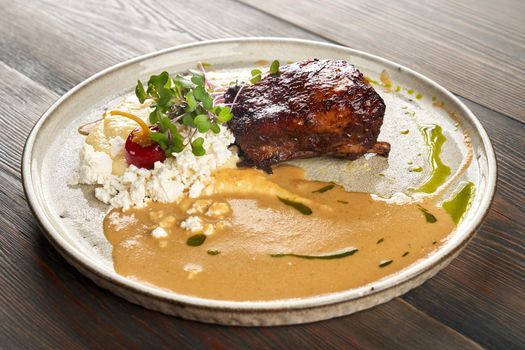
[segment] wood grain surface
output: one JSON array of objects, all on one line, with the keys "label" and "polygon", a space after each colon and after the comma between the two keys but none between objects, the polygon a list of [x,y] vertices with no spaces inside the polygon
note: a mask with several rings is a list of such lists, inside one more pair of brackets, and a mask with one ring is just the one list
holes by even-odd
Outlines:
[{"label": "wood grain surface", "polygon": [[[222,0],[160,3],[151,1],[0,1],[0,87],[0,264],[0,349],[36,348],[126,348],[225,348],[362,348],[466,349],[475,348],[514,349],[525,345],[525,214],[525,126],[524,87],[525,46],[524,3],[518,0],[452,2],[432,1],[414,2],[402,1],[332,2],[308,1],[300,3],[289,1]],[[404,64],[436,80],[460,96],[479,118],[493,141],[499,165],[498,187],[493,206],[479,232],[467,248],[452,264],[422,286],[388,303],[360,313],[332,320],[299,326],[264,328],[222,327],[187,321],[147,310],[127,302],[97,287],[64,261],[41,234],[25,200],[20,177],[21,153],[28,133],[41,114],[62,94],[97,71],[143,53],[199,40],[239,36],[285,36],[333,42],[368,51]]]}]

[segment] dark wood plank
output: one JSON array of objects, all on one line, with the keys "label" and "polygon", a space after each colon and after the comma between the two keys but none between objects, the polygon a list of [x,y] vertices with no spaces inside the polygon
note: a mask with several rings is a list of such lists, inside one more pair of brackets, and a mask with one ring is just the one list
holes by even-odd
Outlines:
[{"label": "dark wood plank", "polygon": [[167,5],[157,1],[75,1],[38,1],[39,11],[29,11],[24,1],[10,1],[8,6],[2,6],[2,17],[13,19],[0,21],[0,60],[53,91],[63,93],[88,77],[103,69],[127,59],[146,53],[190,42],[217,38],[262,35],[298,37],[308,39],[318,39],[318,37],[246,6],[229,0],[172,2]]},{"label": "dark wood plank", "polygon": [[[41,346],[48,348],[59,346],[63,348],[141,348],[145,346],[156,348],[276,348],[386,348],[391,346],[416,349],[433,346],[468,349],[479,348],[479,345],[399,299],[373,309],[350,316],[324,322],[290,327],[262,328],[236,328],[207,325],[166,316],[131,304],[97,287],[65,262],[40,234],[23,196],[20,180],[19,169],[22,146],[32,124],[57,95],[11,68],[0,63],[0,79],[11,82],[0,95],[0,108],[17,105],[8,116],[1,115],[6,128],[0,134],[3,161],[0,165],[0,226],[3,233],[0,237],[0,263],[4,268],[0,273],[0,320],[0,348],[9,348]],[[3,158],[8,153],[10,158]]]},{"label": "dark wood plank", "polygon": [[424,1],[383,1],[379,0],[350,2],[343,0],[326,1],[318,0],[301,1],[300,7],[294,0],[271,0],[262,2],[255,0],[239,0],[269,14],[286,20],[332,41],[394,60],[427,75],[452,91],[473,101],[523,121],[525,120],[525,108],[522,100],[525,95],[525,22],[522,17],[525,12],[525,2],[516,1],[494,2],[489,0],[472,2],[428,0]]}]

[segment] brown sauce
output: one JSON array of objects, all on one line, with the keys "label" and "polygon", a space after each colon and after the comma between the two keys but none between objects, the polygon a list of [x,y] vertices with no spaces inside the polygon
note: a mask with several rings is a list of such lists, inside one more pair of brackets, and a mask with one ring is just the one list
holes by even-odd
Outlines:
[{"label": "brown sauce", "polygon": [[[185,211],[194,204],[195,199],[185,199],[180,204],[150,203],[146,208],[111,211],[104,221],[104,231],[113,248],[114,267],[119,274],[183,294],[221,300],[250,301],[305,297],[340,291],[364,285],[400,270],[426,256],[445,240],[455,226],[450,216],[433,202],[411,203],[400,205],[373,200],[369,194],[345,192],[342,188],[325,183],[305,180],[303,170],[289,166],[279,166],[271,176],[252,169],[228,169],[217,171],[215,187],[198,200],[209,199],[215,203],[227,203],[231,212],[221,218],[198,214],[204,225],[213,225],[216,229],[199,246],[189,246],[186,241],[196,234],[180,228],[180,222],[189,216]],[[311,209],[311,215],[281,201],[278,197],[299,203]],[[161,224],[168,234],[167,238],[154,238],[151,232]],[[435,218],[435,222],[428,222],[425,210]]]}]

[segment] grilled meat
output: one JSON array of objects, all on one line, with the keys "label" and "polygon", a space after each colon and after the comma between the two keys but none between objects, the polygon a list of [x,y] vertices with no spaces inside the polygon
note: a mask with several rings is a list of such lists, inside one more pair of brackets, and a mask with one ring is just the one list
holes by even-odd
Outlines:
[{"label": "grilled meat", "polygon": [[377,142],[385,110],[385,105],[382,99],[354,66],[342,60],[325,60],[311,59],[280,67],[280,73],[276,75],[267,75],[257,84],[231,87],[225,94],[226,101],[234,104],[232,108],[233,118],[228,122],[243,156],[242,166],[254,166],[271,172],[271,165],[287,160],[325,155],[353,160],[368,152],[376,153],[387,157],[391,146],[385,142]]}]

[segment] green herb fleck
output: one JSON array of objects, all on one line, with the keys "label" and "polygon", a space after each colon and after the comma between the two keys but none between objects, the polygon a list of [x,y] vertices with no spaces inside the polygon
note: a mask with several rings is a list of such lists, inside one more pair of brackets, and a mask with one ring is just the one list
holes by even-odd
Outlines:
[{"label": "green herb fleck", "polygon": [[382,268],[387,266],[391,264],[394,261],[391,259],[387,259],[389,260],[383,260],[379,262],[379,267]]},{"label": "green herb fleck", "polygon": [[399,132],[404,135],[405,135],[409,133],[409,130],[408,129],[404,129]]},{"label": "green herb fleck", "polygon": [[275,258],[288,257],[292,257],[306,259],[311,260],[315,259],[326,260],[338,259],[347,257],[355,254],[359,249],[352,247],[338,252],[322,255],[307,255],[290,253],[286,253],[270,254],[270,256]]},{"label": "green herb fleck", "polygon": [[409,94],[413,94],[414,92],[414,90],[412,89],[408,89],[407,92]]},{"label": "green herb fleck", "polygon": [[262,71],[258,69],[253,69],[251,72],[252,79],[251,77],[250,82],[253,84],[255,84],[261,80]]},{"label": "green herb fleck", "polygon": [[423,168],[420,166],[417,166],[409,168],[409,171],[412,172],[418,172],[418,173],[423,171]]},{"label": "green herb fleck", "polygon": [[219,255],[221,252],[218,250],[208,250],[207,253],[208,255],[213,256]]},{"label": "green herb fleck", "polygon": [[394,91],[397,92],[399,92],[401,89],[402,88],[398,85],[397,85]]},{"label": "green herb fleck", "polygon": [[420,211],[422,212],[428,224],[429,223],[433,223],[437,222],[437,218],[426,209],[420,206],[419,207]]},{"label": "green herb fleck", "polygon": [[418,100],[424,97],[423,96],[421,93],[417,93],[416,95],[416,99],[418,99]]},{"label": "green herb fleck", "polygon": [[384,238],[380,238],[376,243],[377,244],[379,244],[383,242],[384,240]]},{"label": "green herb fleck", "polygon": [[330,184],[328,185],[323,187],[317,190],[311,192],[314,193],[323,193],[328,191],[334,188],[335,186],[334,184]]},{"label": "green herb fleck", "polygon": [[336,201],[343,204],[348,204],[349,202],[348,201],[338,200]]},{"label": "green herb fleck", "polygon": [[299,202],[297,202],[287,199],[277,196],[278,199],[283,203],[294,208],[300,212],[304,215],[310,215],[312,214],[312,210],[307,206]]},{"label": "green herb fleck", "polygon": [[186,244],[189,246],[196,247],[202,245],[205,241],[207,237],[206,235],[202,234],[197,234],[192,236],[187,239]]},{"label": "green herb fleck", "polygon": [[409,255],[409,253],[407,250],[402,256],[403,257],[407,257],[405,256]]}]

